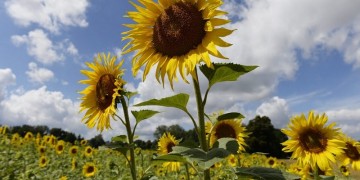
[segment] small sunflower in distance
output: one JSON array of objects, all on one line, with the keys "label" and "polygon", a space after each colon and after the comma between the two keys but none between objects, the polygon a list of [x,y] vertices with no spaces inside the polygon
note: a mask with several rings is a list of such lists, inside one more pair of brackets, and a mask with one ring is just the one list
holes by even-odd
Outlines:
[{"label": "small sunflower in distance", "polygon": [[117,97],[120,96],[119,91],[121,91],[123,86],[126,82],[121,79],[124,71],[121,67],[123,63],[123,61],[116,65],[117,56],[106,55],[103,53],[96,56],[93,63],[85,63],[91,70],[81,70],[81,73],[88,77],[88,79],[79,81],[80,83],[89,85],[79,94],[85,95],[81,99],[82,101],[80,105],[80,112],[86,110],[87,110],[82,120],[87,124],[88,128],[92,128],[97,124],[97,130],[102,131],[105,129],[111,128],[110,125],[110,116],[114,116],[116,112],[116,105]]},{"label": "small sunflower in distance", "polygon": [[242,120],[238,119],[233,119],[229,120],[225,120],[217,121],[213,126],[210,131],[210,147],[212,147],[217,140],[221,138],[233,138],[237,140],[239,147],[238,152],[243,151],[245,151],[245,147],[246,145],[245,140],[244,138],[248,137],[249,133],[247,132],[245,127],[241,125]]},{"label": "small sunflower in distance", "polygon": [[282,129],[282,132],[290,138],[288,140],[282,143],[284,152],[292,152],[291,159],[297,159],[299,165],[303,166],[310,165],[312,169],[319,168],[324,171],[331,167],[329,162],[336,162],[335,155],[339,155],[343,153],[343,149],[345,148],[345,142],[339,139],[341,134],[339,128],[333,128],[337,124],[333,123],[327,126],[325,125],[328,119],[328,117],[324,114],[320,115],[315,115],[313,111],[309,111],[308,118],[306,118],[303,113],[301,116],[297,116],[293,117],[288,125],[288,129]]},{"label": "small sunflower in distance", "polygon": [[85,177],[90,177],[94,176],[97,171],[97,169],[94,163],[90,162],[87,162],[83,167],[83,168],[82,172]]},{"label": "small sunflower in distance", "polygon": [[[175,137],[169,133],[164,133],[162,137],[159,139],[158,146],[158,153],[161,155],[165,155],[171,152],[173,147],[179,144],[179,141],[175,139]],[[164,164],[163,162],[163,167],[168,169],[168,171],[179,171],[180,169],[180,162],[165,162]]]},{"label": "small sunflower in distance", "polygon": [[344,135],[342,136],[342,140],[346,143],[345,148],[343,153],[337,156],[337,157],[339,160],[344,165],[348,165],[350,164],[353,169],[356,170],[360,170],[360,143],[353,139]]},{"label": "small sunflower in distance", "polygon": [[228,14],[218,9],[223,4],[223,0],[159,0],[157,4],[151,0],[138,0],[143,6],[131,3],[138,11],[132,11],[127,13],[127,17],[131,18],[136,24],[125,24],[130,30],[121,34],[125,35],[122,40],[129,40],[128,44],[122,49],[124,54],[134,51],[137,51],[133,59],[133,74],[136,75],[139,69],[144,65],[143,81],[145,79],[151,68],[157,64],[156,71],[156,78],[160,83],[160,76],[163,84],[165,75],[168,77],[171,87],[173,79],[177,79],[176,74],[177,69],[185,82],[187,82],[185,75],[191,74],[195,78],[195,68],[197,63],[204,62],[208,67],[212,67],[210,55],[220,58],[227,59],[217,50],[216,46],[223,47],[227,47],[231,45],[220,38],[230,34],[234,31],[223,28],[216,27],[229,23],[229,20],[219,18],[218,16]]}]

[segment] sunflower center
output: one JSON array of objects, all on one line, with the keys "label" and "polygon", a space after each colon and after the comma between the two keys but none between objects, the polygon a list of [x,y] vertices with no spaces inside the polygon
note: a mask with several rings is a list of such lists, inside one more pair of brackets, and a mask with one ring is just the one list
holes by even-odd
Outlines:
[{"label": "sunflower center", "polygon": [[235,130],[231,125],[225,124],[219,124],[217,128],[216,127],[215,135],[217,138],[218,139],[226,137],[235,138],[236,138],[236,134]]},{"label": "sunflower center", "polygon": [[72,155],[73,154],[76,154],[77,152],[77,148],[76,150],[75,148],[71,150]]},{"label": "sunflower center", "polygon": [[87,173],[91,173],[94,172],[94,167],[93,166],[89,166],[87,169]]},{"label": "sunflower center", "polygon": [[88,148],[87,151],[88,155],[89,154],[92,152],[91,148]]},{"label": "sunflower center", "polygon": [[270,165],[274,165],[275,161],[271,159],[268,161],[269,166]]},{"label": "sunflower center", "polygon": [[155,49],[164,55],[172,57],[184,55],[191,50],[196,48],[202,41],[206,33],[204,29],[204,26],[206,22],[202,17],[202,12],[198,10],[196,6],[192,4],[183,2],[177,2],[166,9],[157,19],[154,25],[153,30],[153,37],[152,41]]},{"label": "sunflower center", "polygon": [[114,89],[116,88],[115,83],[115,77],[111,74],[105,74],[103,75],[102,75],[97,83],[96,88],[96,94],[98,105],[98,106],[102,111],[104,110],[112,104],[113,97],[112,99],[112,97],[114,93]]},{"label": "sunflower center", "polygon": [[46,163],[46,159],[44,157],[42,160],[41,158],[41,163],[44,164]]},{"label": "sunflower center", "polygon": [[312,129],[308,129],[301,134],[299,139],[300,141],[301,146],[307,151],[315,153],[319,153],[325,150],[327,145],[327,140],[322,133],[317,130]]},{"label": "sunflower center", "polygon": [[173,142],[169,142],[166,147],[167,151],[167,153],[173,152],[172,151],[172,147],[176,146],[175,145]]},{"label": "sunflower center", "polygon": [[63,146],[61,145],[58,146],[58,151],[62,151],[63,150]]},{"label": "sunflower center", "polygon": [[355,147],[351,144],[350,143],[346,143],[346,149],[344,150],[347,156],[353,160],[358,160],[360,159],[360,155],[356,147]]}]

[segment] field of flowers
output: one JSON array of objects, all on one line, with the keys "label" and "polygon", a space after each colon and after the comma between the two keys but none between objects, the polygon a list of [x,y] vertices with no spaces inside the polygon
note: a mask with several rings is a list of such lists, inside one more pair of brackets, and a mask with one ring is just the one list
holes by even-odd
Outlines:
[{"label": "field of flowers", "polygon": [[[86,140],[72,144],[57,139],[51,135],[47,135],[41,136],[28,133],[22,138],[17,134],[10,134],[6,133],[6,128],[1,128],[0,143],[0,179],[104,179],[132,179],[126,158],[121,152],[108,148],[102,147],[95,149],[87,145]],[[248,175],[236,173],[236,169],[240,167],[245,168],[260,167],[264,167],[263,171],[269,168],[282,171],[285,179],[299,179],[308,169],[299,167],[294,160],[280,160],[273,157],[267,157],[263,154],[252,154],[242,153],[240,154],[232,154],[223,160],[216,163],[210,168],[211,179],[249,179]],[[181,163],[177,171],[172,171],[161,163],[151,160],[159,152],[137,148],[135,150],[136,162],[138,166],[136,168],[138,179],[197,179],[201,178],[201,173],[197,172],[197,166],[192,167]],[[350,173],[346,167],[337,167],[324,173],[329,176],[334,176],[338,179],[356,179],[358,175]],[[327,177],[332,180],[334,177]],[[251,178],[257,179],[255,176]]]}]

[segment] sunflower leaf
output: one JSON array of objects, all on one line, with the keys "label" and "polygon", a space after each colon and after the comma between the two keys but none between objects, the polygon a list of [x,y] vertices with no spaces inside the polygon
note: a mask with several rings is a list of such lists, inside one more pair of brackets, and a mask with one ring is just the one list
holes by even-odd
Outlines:
[{"label": "sunflower leaf", "polygon": [[118,142],[127,143],[128,141],[127,136],[125,135],[118,135],[120,136],[115,136],[111,138],[111,141],[114,142]]},{"label": "sunflower leaf", "polygon": [[253,70],[259,66],[248,66],[237,64],[229,63],[225,64],[219,63],[213,63],[214,68],[212,69],[208,67],[205,65],[200,66],[201,71],[209,81],[209,88],[213,86],[215,84],[220,82],[231,81],[236,81],[240,76],[249,72]]},{"label": "sunflower leaf", "polygon": [[134,105],[135,106],[150,106],[148,105],[160,106],[171,107],[180,109],[186,112],[187,112],[187,108],[186,107],[189,99],[189,95],[184,93],[179,93],[179,94],[172,96],[160,99],[153,99]]},{"label": "sunflower leaf", "polygon": [[223,114],[217,117],[218,122],[219,121],[223,120],[236,119],[240,119],[245,118],[241,113],[235,112],[231,112],[229,113]]},{"label": "sunflower leaf", "polygon": [[137,123],[139,123],[143,120],[147,119],[153,116],[158,113],[159,113],[158,111],[150,110],[141,110],[139,111],[131,111],[131,112],[135,118]]},{"label": "sunflower leaf", "polygon": [[165,154],[167,155],[162,155],[157,157],[153,159],[152,160],[152,161],[169,162],[187,162],[186,160],[182,155],[178,154]]},{"label": "sunflower leaf", "polygon": [[[245,177],[243,176],[254,178],[252,179],[261,180],[271,180],[275,179],[280,180],[286,180],[286,178],[284,176],[283,172],[277,169],[272,168],[256,167],[253,167],[249,168],[237,168],[236,170],[236,174],[240,177]],[[291,177],[294,178],[294,176]]]},{"label": "sunflower leaf", "polygon": [[214,144],[213,147],[218,148],[222,148],[228,151],[233,154],[236,154],[239,148],[239,145],[236,139],[232,138],[222,138],[218,139]]}]

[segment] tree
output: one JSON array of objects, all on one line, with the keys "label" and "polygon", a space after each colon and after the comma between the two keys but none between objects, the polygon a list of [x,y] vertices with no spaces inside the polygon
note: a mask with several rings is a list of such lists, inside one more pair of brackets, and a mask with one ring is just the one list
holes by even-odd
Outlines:
[{"label": "tree", "polygon": [[92,138],[88,141],[89,145],[95,148],[98,148],[100,146],[105,145],[105,142],[101,134],[99,134]]},{"label": "tree", "polygon": [[160,139],[161,136],[166,132],[167,132],[168,128],[166,125],[161,125],[157,127],[154,133],[155,134],[153,134],[156,139]]},{"label": "tree", "polygon": [[246,140],[246,144],[248,145],[247,152],[251,153],[258,152],[268,153],[270,157],[271,156],[279,158],[282,158],[287,156],[287,154],[282,151],[282,147],[281,143],[288,139],[287,138],[279,129],[275,129],[273,125],[272,126],[271,121],[267,116],[259,117],[261,116],[257,116],[252,120],[250,120],[248,125],[247,126],[247,130],[251,133],[247,139]]}]

